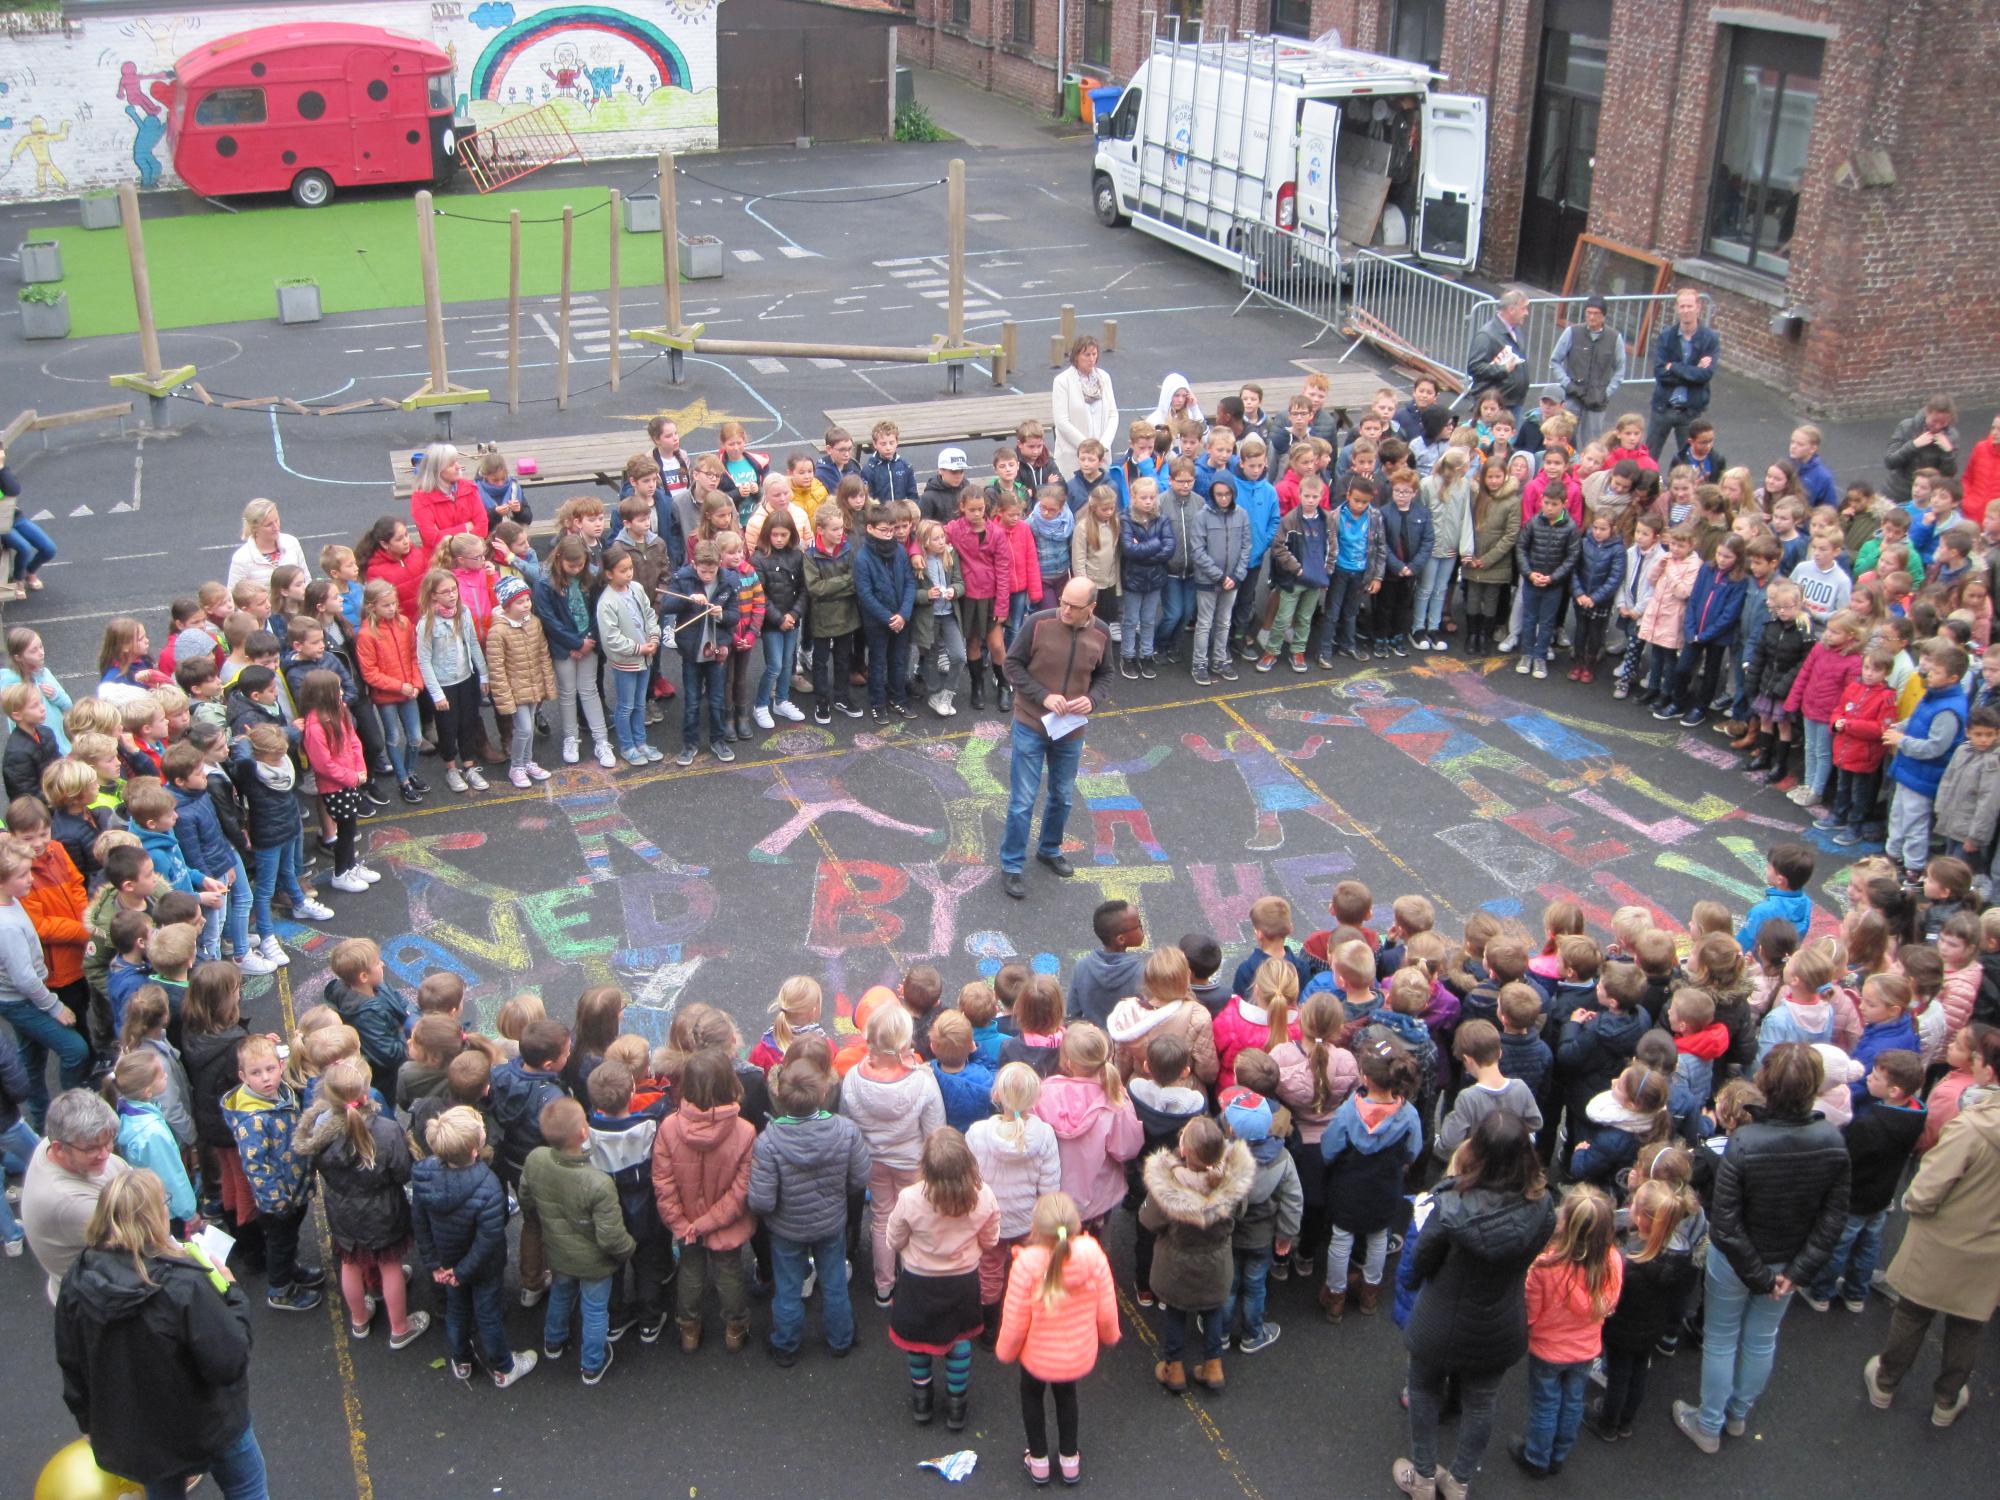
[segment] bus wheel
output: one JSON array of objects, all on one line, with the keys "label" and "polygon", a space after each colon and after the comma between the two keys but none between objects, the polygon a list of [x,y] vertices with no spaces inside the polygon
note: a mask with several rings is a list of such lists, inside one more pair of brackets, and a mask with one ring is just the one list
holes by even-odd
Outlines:
[{"label": "bus wheel", "polygon": [[298,173],[291,186],[291,196],[298,207],[315,208],[330,202],[334,195],[334,184],[326,173],[316,168]]}]

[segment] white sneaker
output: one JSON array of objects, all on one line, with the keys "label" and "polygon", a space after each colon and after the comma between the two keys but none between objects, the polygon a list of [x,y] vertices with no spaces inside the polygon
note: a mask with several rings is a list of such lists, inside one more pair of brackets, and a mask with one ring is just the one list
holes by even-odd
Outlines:
[{"label": "white sneaker", "polygon": [[242,974],[251,976],[272,974],[279,966],[265,958],[259,950],[253,949],[239,956],[237,964]]},{"label": "white sneaker", "polygon": [[806,716],[796,705],[789,700],[784,700],[774,705],[773,711],[776,716],[792,722],[803,722]]},{"label": "white sneaker", "polygon": [[25,1247],[25,1235],[4,1241],[4,1253],[9,1258],[19,1258],[23,1255]]},{"label": "white sneaker", "polygon": [[509,779],[512,785],[518,788],[527,789],[531,787],[533,783],[524,767],[515,767],[510,770]]},{"label": "white sneaker", "polygon": [[514,1350],[512,1354],[512,1366],[507,1374],[492,1373],[491,1378],[496,1388],[504,1390],[524,1378],[535,1368],[538,1360],[537,1352],[530,1350]]},{"label": "white sneaker", "polygon": [[943,714],[947,717],[957,716],[958,711],[955,705],[955,690],[945,689],[941,695],[944,701]]},{"label": "white sneaker", "polygon": [[759,705],[753,707],[752,714],[753,721],[759,728],[768,730],[775,727],[775,722],[771,709],[767,706]]},{"label": "white sneaker", "polygon": [[1532,669],[1532,664],[1528,658],[1524,656],[1517,661],[1515,670],[1517,675],[1528,675]]},{"label": "white sneaker", "polygon": [[467,780],[461,771],[455,767],[447,769],[445,778],[448,788],[457,793],[465,793],[468,788]]},{"label": "white sneaker", "polygon": [[357,875],[370,885],[378,884],[382,877],[380,873],[375,871],[364,863],[353,866],[353,873]]},{"label": "white sneaker", "polygon": [[633,749],[625,752],[623,758],[626,764],[635,767],[642,767],[650,763],[642,749]]},{"label": "white sneaker", "polygon": [[1501,641],[1496,649],[1499,653],[1504,654],[1511,652],[1515,649],[1519,641],[1519,633],[1515,632],[1508,635]]},{"label": "white sneaker", "polygon": [[[264,937],[259,950],[263,956],[278,967],[289,966],[290,959],[275,935]],[[302,911],[295,911],[295,915],[305,915]]]},{"label": "white sneaker", "polygon": [[1546,679],[1548,674],[1546,662],[1540,659],[1536,659],[1533,664],[1532,675],[1535,679]]},{"label": "white sneaker", "polygon": [[330,921],[336,916],[332,909],[316,901],[309,900],[302,903],[295,903],[293,907],[293,915],[300,919],[311,921]]},{"label": "white sneaker", "polygon": [[544,782],[551,779],[551,773],[531,760],[526,764],[525,769],[530,779],[535,782]]},{"label": "white sneaker", "polygon": [[598,764],[603,768],[610,769],[615,767],[617,758],[612,746],[608,740],[601,739],[596,742],[594,754]]},{"label": "white sneaker", "polygon": [[658,763],[665,759],[664,752],[649,743],[640,747],[647,763]]},{"label": "white sneaker", "polygon": [[464,775],[469,786],[475,790],[485,791],[489,789],[489,784],[480,769],[475,766],[466,769]]},{"label": "white sneaker", "polygon": [[336,874],[331,877],[329,882],[335,889],[350,893],[365,893],[369,888],[368,883],[353,872]]},{"label": "white sneaker", "polygon": [[576,764],[579,759],[580,740],[572,736],[563,739],[561,746],[561,759],[564,764]]}]

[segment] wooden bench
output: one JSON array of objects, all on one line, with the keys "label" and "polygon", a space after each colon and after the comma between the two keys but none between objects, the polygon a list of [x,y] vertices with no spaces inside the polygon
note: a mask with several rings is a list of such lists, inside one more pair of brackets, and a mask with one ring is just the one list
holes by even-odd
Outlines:
[{"label": "wooden bench", "polygon": [[[897,423],[902,446],[906,447],[1011,437],[1023,420],[1050,422],[1052,397],[1045,391],[1021,395],[983,396],[825,410],[828,426],[840,426],[854,436],[858,448],[867,449],[873,426],[884,419]],[[1205,414],[1212,415],[1220,398],[1237,394],[1245,383],[1259,384],[1265,392],[1265,410],[1282,422],[1290,397],[1302,388],[1307,366],[1275,376],[1229,381],[1190,381],[1190,388]],[[1374,373],[1336,367],[1325,370],[1330,385],[1327,404],[1339,410],[1366,405],[1385,382]],[[1121,445],[1123,425],[1150,412],[1157,388],[1140,393],[1120,393]]]},{"label": "wooden bench", "polygon": [[[600,485],[616,493],[622,486],[622,472],[627,459],[648,447],[643,424],[613,432],[569,435],[548,438],[508,440],[503,449],[510,459],[534,458],[539,472],[530,476],[517,476],[524,487]],[[407,445],[389,450],[388,459],[396,497],[407,498],[413,493],[416,471],[411,464],[412,454],[422,450]],[[468,477],[474,477],[479,447],[461,449]]]}]

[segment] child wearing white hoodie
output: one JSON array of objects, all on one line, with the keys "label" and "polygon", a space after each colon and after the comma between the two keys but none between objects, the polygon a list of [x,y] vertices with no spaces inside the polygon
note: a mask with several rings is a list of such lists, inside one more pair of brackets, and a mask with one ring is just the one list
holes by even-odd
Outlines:
[{"label": "child wearing white hoodie", "polygon": [[890,1305],[896,1276],[896,1258],[889,1241],[889,1217],[902,1190],[917,1181],[924,1140],[945,1123],[944,1105],[934,1073],[911,1050],[913,1026],[909,1012],[902,1005],[883,1005],[870,1016],[866,1029],[867,1055],[841,1082],[840,1113],[858,1126],[872,1156],[869,1183],[872,1266],[877,1307]]},{"label": "child wearing white hoodie", "polygon": [[965,1137],[985,1183],[993,1191],[1000,1213],[999,1243],[981,1255],[980,1269],[982,1310],[986,1315],[984,1341],[990,1347],[997,1336],[1009,1262],[1014,1248],[1027,1240],[1037,1199],[1061,1187],[1061,1164],[1055,1132],[1035,1111],[1042,1090],[1042,1078],[1025,1062],[1012,1062],[1001,1067],[992,1087],[993,1116],[974,1123]]}]

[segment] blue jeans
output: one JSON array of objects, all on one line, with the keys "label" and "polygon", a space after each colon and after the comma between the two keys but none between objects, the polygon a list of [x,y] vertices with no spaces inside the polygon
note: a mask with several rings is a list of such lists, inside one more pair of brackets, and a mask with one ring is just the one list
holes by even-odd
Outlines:
[{"label": "blue jeans", "polygon": [[1555,1364],[1529,1355],[1530,1402],[1525,1432],[1525,1457],[1540,1468],[1564,1461],[1573,1449],[1582,1418],[1591,1360]]},{"label": "blue jeans", "polygon": [[1887,1214],[1887,1209],[1865,1216],[1850,1214],[1847,1218],[1839,1242],[1811,1289],[1813,1297],[1824,1301],[1832,1299],[1844,1278],[1846,1287],[1866,1298],[1880,1254],[1883,1230]]},{"label": "blue jeans", "polygon": [[[544,1340],[553,1347],[568,1342],[573,1305],[581,1299],[581,1368],[586,1371],[601,1370],[609,1358],[609,1306],[613,1281],[610,1276],[586,1280],[555,1272],[549,1292],[544,1332]],[[643,684],[645,674],[628,674],[638,676]]]},{"label": "blue jeans", "polygon": [[[1804,718],[1804,733],[1805,770],[1803,784],[1811,788],[1817,797],[1823,797],[1830,789],[1834,768],[1832,760],[1833,734],[1831,723]],[[1913,868],[1920,868],[1928,859],[1920,859]]]},{"label": "blue jeans", "polygon": [[1154,637],[1157,650],[1163,654],[1171,651],[1181,627],[1191,621],[1195,612],[1193,580],[1167,577],[1162,594],[1161,615]]},{"label": "blue jeans", "polygon": [[383,703],[377,705],[384,732],[385,746],[399,784],[407,781],[416,764],[415,746],[421,738],[420,717],[417,702],[413,699],[397,703]]},{"label": "blue jeans", "polygon": [[1121,596],[1120,607],[1121,641],[1122,653],[1126,658],[1153,657],[1157,641],[1161,638],[1160,622],[1163,614],[1164,598],[1162,589],[1140,592],[1127,589]]},{"label": "blue jeans", "polygon": [[[5,1172],[17,1176],[25,1176],[30,1159],[40,1139],[33,1128],[24,1120],[17,1120],[15,1124],[0,1134],[0,1162],[4,1162]],[[23,1233],[5,1199],[4,1194],[0,1194],[0,1241],[11,1242],[21,1239]]]},{"label": "blue jeans", "polygon": [[[229,1449],[210,1460],[206,1470],[225,1500],[269,1500],[265,1463],[252,1426],[246,1426],[242,1435]],[[165,1481],[146,1484],[144,1491],[147,1500],[185,1500],[187,1476],[178,1476]]]},{"label": "blue jeans", "polygon": [[22,579],[33,577],[39,569],[55,557],[57,550],[52,540],[38,525],[24,518],[18,518],[12,529],[0,537],[0,545],[17,557],[16,577]]},{"label": "blue jeans", "polygon": [[1274,1256],[1271,1248],[1260,1250],[1239,1250],[1235,1252],[1232,1286],[1217,1316],[1227,1337],[1233,1328],[1239,1304],[1242,1312],[1242,1334],[1246,1340],[1258,1336],[1263,1331],[1268,1277]]},{"label": "blue jeans", "polygon": [[58,1059],[60,1084],[65,1090],[82,1086],[89,1076],[90,1046],[81,1034],[59,1023],[53,1016],[24,1000],[0,1001],[0,1018],[11,1024],[16,1037],[20,1058],[29,1078],[26,1114],[37,1126],[44,1117],[50,1100],[45,1074],[48,1056],[52,1051]]},{"label": "blue jeans", "polygon": [[1320,626],[1320,642],[1316,655],[1329,657],[1334,650],[1357,650],[1355,625],[1358,614],[1369,598],[1365,571],[1336,568],[1329,590],[1326,607]]},{"label": "blue jeans", "polygon": [[1774,1362],[1778,1330],[1792,1297],[1775,1298],[1751,1293],[1721,1253],[1712,1251],[1707,1259],[1699,1424],[1706,1433],[1719,1433],[1726,1419],[1744,1419],[1768,1382]]},{"label": "blue jeans", "polygon": [[724,722],[725,663],[721,661],[701,662],[691,654],[682,656],[682,723],[684,747],[698,749],[703,715],[705,710],[711,747],[726,744]]},{"label": "blue jeans", "polygon": [[532,762],[534,745],[536,704],[517,704],[512,714],[509,757],[511,770],[523,768]]},{"label": "blue jeans", "polygon": [[1562,593],[1561,587],[1553,584],[1544,588],[1524,581],[1521,590],[1523,601],[1520,655],[1526,659],[1547,661],[1552,654],[1555,632],[1555,620]]},{"label": "blue jeans", "polygon": [[252,925],[260,937],[276,936],[272,911],[272,898],[281,888],[295,908],[307,899],[298,878],[299,841],[294,839],[274,847],[252,849],[255,866]]},{"label": "blue jeans", "polygon": [[868,651],[868,691],[871,708],[882,710],[891,702],[904,703],[907,697],[908,657],[911,632],[907,622],[904,631],[892,631],[886,624],[864,622],[864,630]]},{"label": "blue jeans", "polygon": [[802,1342],[805,1318],[802,1289],[809,1268],[816,1270],[823,1331],[830,1349],[845,1350],[854,1343],[854,1322],[846,1269],[845,1230],[813,1243],[793,1241],[774,1234],[771,1238],[774,1287],[770,1346],[785,1352],[796,1351]]},{"label": "blue jeans", "polygon": [[1037,854],[1051,858],[1060,853],[1081,756],[1084,730],[1075,730],[1059,740],[1049,740],[1043,734],[1014,720],[1011,724],[1011,751],[1009,804],[1001,852],[1002,871],[1019,874],[1024,868],[1034,807],[1046,763],[1048,787]]},{"label": "blue jeans", "polygon": [[769,709],[777,703],[789,701],[791,696],[791,680],[796,667],[801,631],[797,625],[790,630],[768,630],[763,633],[764,667],[754,700],[754,707]]},{"label": "blue jeans", "polygon": [[1452,556],[1433,556],[1427,559],[1418,578],[1412,620],[1412,630],[1434,633],[1442,628],[1449,601],[1450,588],[1457,559]]},{"label": "blue jeans", "polygon": [[208,959],[219,958],[221,940],[226,935],[239,961],[247,951],[250,915],[253,903],[252,882],[240,856],[236,856],[234,866],[235,880],[231,883],[224,904],[206,911],[200,946],[202,958]]},{"label": "blue jeans", "polygon": [[607,673],[613,679],[614,693],[613,732],[621,752],[629,753],[643,749],[646,743],[644,712],[650,672],[642,670],[612,670]]},{"label": "blue jeans", "polygon": [[491,1372],[502,1375],[512,1370],[513,1359],[504,1324],[504,1278],[497,1272],[472,1283],[459,1283],[443,1286],[445,1330],[450,1357],[461,1364],[470,1362],[473,1350],[473,1329],[477,1330],[480,1357]]},{"label": "blue jeans", "polygon": [[1220,1309],[1184,1309],[1162,1305],[1163,1325],[1161,1344],[1162,1358],[1170,1362],[1181,1361],[1186,1350],[1188,1324],[1193,1313],[1204,1312],[1202,1359],[1218,1360],[1222,1357],[1226,1340],[1226,1325]]}]

